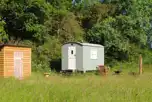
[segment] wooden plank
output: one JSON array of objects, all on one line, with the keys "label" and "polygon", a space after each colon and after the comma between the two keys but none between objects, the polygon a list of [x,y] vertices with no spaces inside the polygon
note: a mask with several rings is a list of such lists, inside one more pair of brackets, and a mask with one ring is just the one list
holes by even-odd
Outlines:
[{"label": "wooden plank", "polygon": [[23,63],[26,64],[31,64],[31,60],[23,60]]},{"label": "wooden plank", "polygon": [[29,49],[25,49],[15,48],[17,49],[7,48],[6,50],[6,47],[4,51],[18,51],[16,50],[21,51],[32,51]]},{"label": "wooden plank", "polygon": [[[5,56],[10,57],[14,57],[14,56],[13,52],[12,54],[10,53],[6,53]],[[31,57],[31,54],[27,53],[28,54],[23,53],[23,56],[26,57]],[[1,57],[3,57],[2,55]]]},{"label": "wooden plank", "polygon": [[14,63],[12,63],[6,62],[5,65],[9,65],[7,64],[11,65],[14,65]]},{"label": "wooden plank", "polygon": [[24,66],[24,69],[29,70],[27,69],[31,69],[31,66]]},{"label": "wooden plank", "polygon": [[27,71],[23,70],[25,71],[22,73],[26,74],[24,73],[29,73],[30,71],[29,70]]},{"label": "wooden plank", "polygon": [[28,70],[27,71],[31,69],[31,67],[24,67],[24,70]]},{"label": "wooden plank", "polygon": [[[5,64],[5,68],[10,67],[14,67],[14,64]],[[25,68],[30,67],[32,66],[29,64],[25,64],[27,65],[23,64],[24,69]]]},{"label": "wooden plank", "polygon": [[28,70],[32,68],[30,67],[24,67],[24,70]]},{"label": "wooden plank", "polygon": [[26,55],[30,55],[31,54],[27,51],[28,52],[20,51],[8,51],[10,52],[6,51],[5,54],[14,55],[14,52],[23,52],[25,56]]},{"label": "wooden plank", "polygon": [[30,75],[32,73],[22,73],[25,75]]},{"label": "wooden plank", "polygon": [[13,51],[11,52],[15,51],[19,51],[30,52],[32,50],[24,49],[5,49],[5,51]]},{"label": "wooden plank", "polygon": [[6,48],[5,46],[5,50],[9,50],[7,49],[14,50],[31,50],[29,48],[25,48],[13,47],[8,47]]},{"label": "wooden plank", "polygon": [[7,53],[10,53],[8,52],[12,53],[16,51],[25,52],[23,53],[32,52],[29,50],[23,50],[15,49],[13,50],[9,49],[11,50],[8,49],[4,51]]},{"label": "wooden plank", "polygon": [[[5,55],[8,56],[4,59],[14,59],[14,56],[9,56]],[[23,59],[28,59],[32,57],[30,56],[24,56],[23,54]]]},{"label": "wooden plank", "polygon": [[30,48],[20,47],[16,47],[6,46],[5,49],[32,49]]},{"label": "wooden plank", "polygon": [[[6,62],[10,61],[14,61],[14,59],[12,58],[6,58],[5,61],[8,61]],[[24,61],[28,61],[32,59],[30,59],[21,59]]]},{"label": "wooden plank", "polygon": [[14,64],[5,64],[6,67],[14,66]]},{"label": "wooden plank", "polygon": [[23,47],[15,46],[16,47],[12,46],[5,46],[5,49],[12,48],[10,49],[15,49],[19,48],[24,49],[30,49],[32,48],[28,48],[26,47],[27,48]]},{"label": "wooden plank", "polygon": [[[5,62],[6,61],[12,60],[13,62],[14,58],[5,58]],[[31,58],[23,58],[22,60],[26,61],[27,60],[31,60]],[[2,59],[1,58],[1,60],[2,60]]]},{"label": "wooden plank", "polygon": [[1,77],[4,76],[4,72],[3,74],[0,74]]},{"label": "wooden plank", "polygon": [[[12,62],[13,64],[14,60],[15,59],[5,59],[5,63],[9,63]],[[23,63],[30,63],[31,59],[23,59]]]},{"label": "wooden plank", "polygon": [[32,66],[30,65],[24,65],[24,68],[28,68]]},{"label": "wooden plank", "polygon": [[[7,54],[6,52],[5,56],[10,57],[14,57],[14,54]],[[30,57],[30,54],[24,54],[23,52],[23,56],[26,57]],[[0,56],[0,57],[4,57],[2,56]]]},{"label": "wooden plank", "polygon": [[31,72],[31,69],[26,69],[28,70],[24,70],[24,72]]},{"label": "wooden plank", "polygon": [[30,69],[32,67],[30,66],[24,66],[25,69]]},{"label": "wooden plank", "polygon": [[12,68],[14,66],[9,65],[11,66],[8,65],[5,65],[5,70]]}]

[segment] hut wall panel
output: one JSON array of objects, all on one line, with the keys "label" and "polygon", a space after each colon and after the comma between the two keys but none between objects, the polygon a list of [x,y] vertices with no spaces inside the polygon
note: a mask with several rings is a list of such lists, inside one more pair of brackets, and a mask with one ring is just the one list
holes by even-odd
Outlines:
[{"label": "hut wall panel", "polygon": [[3,54],[4,56],[4,51],[5,50],[1,49],[0,54],[0,77],[4,76],[4,59]]},{"label": "hut wall panel", "polygon": [[3,48],[5,49],[5,58],[4,56],[5,60],[5,76],[13,76],[14,74],[14,53],[15,51],[19,52],[23,52],[23,60],[22,58],[23,64],[23,78],[25,76],[29,76],[31,73],[31,49],[29,48],[15,47],[7,47]]}]

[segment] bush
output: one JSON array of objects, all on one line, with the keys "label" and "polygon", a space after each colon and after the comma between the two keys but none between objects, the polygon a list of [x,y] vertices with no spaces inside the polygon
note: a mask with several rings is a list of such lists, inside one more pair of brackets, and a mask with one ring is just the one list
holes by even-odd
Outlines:
[{"label": "bush", "polygon": [[49,64],[49,62],[45,61],[47,62],[38,60],[33,60],[32,63],[32,71],[37,72],[47,72],[51,71]]}]

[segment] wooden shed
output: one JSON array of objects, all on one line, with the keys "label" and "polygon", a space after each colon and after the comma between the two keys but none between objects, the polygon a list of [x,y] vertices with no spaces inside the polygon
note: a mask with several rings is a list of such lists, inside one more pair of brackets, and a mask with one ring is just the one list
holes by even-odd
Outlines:
[{"label": "wooden shed", "polygon": [[3,78],[10,77],[15,77],[21,79],[19,78],[24,78],[30,76],[31,74],[31,48],[29,47],[24,46],[10,45],[6,44],[2,44],[1,46],[0,44],[0,77],[5,77]]}]

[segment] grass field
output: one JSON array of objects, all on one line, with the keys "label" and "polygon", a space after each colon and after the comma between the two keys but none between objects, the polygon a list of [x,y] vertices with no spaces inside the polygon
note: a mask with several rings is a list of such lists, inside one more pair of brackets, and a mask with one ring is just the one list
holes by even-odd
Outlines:
[{"label": "grass field", "polygon": [[93,73],[88,73],[84,75],[80,75],[64,76],[53,73],[51,74],[49,78],[43,78],[45,77],[41,74],[37,73],[32,73],[32,76],[28,79],[23,80],[19,81],[12,78],[2,79],[1,77],[0,82],[0,102],[152,102],[152,70],[150,73],[150,68],[146,69],[148,70],[145,70],[143,75],[139,76],[132,76],[127,74],[127,71],[121,75],[117,76],[111,73],[106,77],[101,77],[100,75],[96,75]]}]

